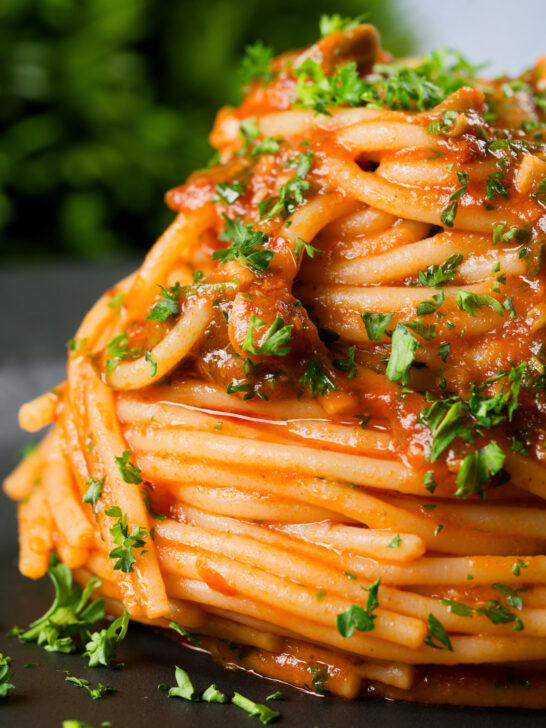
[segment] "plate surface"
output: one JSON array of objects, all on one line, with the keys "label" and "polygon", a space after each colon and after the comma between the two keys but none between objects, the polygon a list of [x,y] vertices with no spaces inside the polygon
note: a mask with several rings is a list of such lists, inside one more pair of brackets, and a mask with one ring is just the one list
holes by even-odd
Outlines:
[{"label": "plate surface", "polygon": [[[111,721],[114,728],[142,728],[151,724],[160,728],[229,728],[236,726],[260,727],[261,723],[230,705],[194,704],[168,697],[156,688],[159,683],[174,684],[174,665],[186,668],[197,689],[204,689],[214,681],[223,692],[237,691],[260,703],[278,687],[286,694],[286,701],[268,703],[283,714],[278,728],[355,728],[360,725],[375,728],[412,728],[423,725],[450,728],[510,728],[524,724],[526,728],[544,726],[544,712],[512,710],[445,708],[383,702],[345,702],[311,697],[247,674],[222,670],[206,656],[187,651],[149,629],[133,624],[119,652],[125,670],[89,669],[81,656],[50,654],[33,645],[27,645],[5,636],[11,625],[25,626],[45,612],[51,602],[52,588],[46,578],[34,584],[17,573],[17,547],[14,505],[0,494],[0,652],[12,656],[15,690],[0,706],[0,726],[7,728],[60,728],[62,721],[69,718],[83,720],[98,728],[102,721]],[[19,404],[56,385],[64,376],[65,341],[71,337],[86,310],[101,292],[132,269],[130,265],[103,267],[66,265],[53,268],[6,269],[0,272],[0,329],[2,337],[0,364],[0,477],[5,476],[16,462],[22,444],[32,438],[18,432],[16,414]],[[118,690],[99,701],[92,701],[86,692],[65,682],[63,670],[94,683],[101,682]],[[23,667],[30,663],[38,667]]]}]

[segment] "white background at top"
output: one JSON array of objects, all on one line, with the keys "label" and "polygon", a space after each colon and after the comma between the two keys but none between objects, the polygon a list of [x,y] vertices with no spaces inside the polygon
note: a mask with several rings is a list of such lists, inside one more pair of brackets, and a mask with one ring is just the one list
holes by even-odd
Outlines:
[{"label": "white background at top", "polygon": [[399,0],[399,6],[413,31],[419,53],[425,53],[438,47],[449,46],[458,49],[472,62],[491,61],[484,71],[484,75],[499,75],[506,72],[514,76],[533,64],[538,56],[546,53],[546,0],[448,0]]}]

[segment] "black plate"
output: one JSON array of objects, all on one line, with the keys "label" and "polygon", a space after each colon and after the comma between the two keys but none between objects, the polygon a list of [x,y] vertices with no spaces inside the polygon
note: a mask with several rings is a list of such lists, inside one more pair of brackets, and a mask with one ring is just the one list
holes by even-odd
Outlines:
[{"label": "black plate", "polygon": [[[151,724],[160,728],[226,728],[239,725],[260,726],[260,722],[230,705],[194,704],[168,697],[156,688],[159,683],[174,684],[174,665],[185,667],[197,688],[204,689],[214,681],[226,693],[236,690],[261,703],[277,686],[247,673],[223,671],[206,656],[186,651],[154,631],[133,623],[119,653],[126,666],[124,670],[89,669],[81,656],[50,654],[33,645],[24,644],[5,635],[12,625],[25,626],[45,611],[51,602],[52,589],[47,579],[34,583],[17,574],[17,549],[14,506],[2,494],[0,504],[0,651],[13,657],[15,691],[0,704],[0,727],[5,728],[60,728],[62,720],[70,718],[87,721],[96,728],[109,719],[115,728],[140,728]],[[22,444],[30,438],[17,430],[16,413],[18,404],[55,385],[64,375],[64,344],[72,335],[83,314],[100,292],[127,273],[131,266],[95,267],[85,266],[0,271],[0,328],[2,341],[0,371],[0,476],[7,474],[16,461]],[[287,701],[268,704],[282,713],[278,726],[305,728],[349,728],[366,725],[375,728],[400,728],[430,725],[446,728],[510,728],[525,723],[526,728],[543,727],[545,713],[516,710],[445,708],[383,702],[346,702],[314,698],[282,686]],[[92,701],[87,693],[64,682],[63,670],[92,681],[110,685],[118,690],[99,701]],[[24,668],[28,663],[36,663],[38,667]]]}]

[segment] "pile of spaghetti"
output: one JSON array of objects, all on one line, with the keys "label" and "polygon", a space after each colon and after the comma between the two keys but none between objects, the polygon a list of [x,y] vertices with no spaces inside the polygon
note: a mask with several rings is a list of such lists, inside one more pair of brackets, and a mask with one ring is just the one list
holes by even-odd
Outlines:
[{"label": "pile of spaghetti", "polygon": [[141,268],[100,297],[69,344],[68,381],[21,408],[20,425],[31,432],[54,422],[40,445],[7,479],[4,490],[19,502],[20,570],[33,579],[45,574],[53,550],[83,584],[96,574],[111,615],[126,607],[133,619],[163,627],[175,621],[217,660],[319,693],[343,696],[375,695],[427,702],[546,707],[546,474],[546,281],[541,266],[546,234],[546,61],[516,79],[485,80],[454,51],[395,61],[380,49],[375,29],[334,18],[313,47],[276,58],[261,44],[250,47],[244,64],[248,91],[241,107],[221,109],[211,136],[218,158],[166,197],[177,217],[148,254]]}]

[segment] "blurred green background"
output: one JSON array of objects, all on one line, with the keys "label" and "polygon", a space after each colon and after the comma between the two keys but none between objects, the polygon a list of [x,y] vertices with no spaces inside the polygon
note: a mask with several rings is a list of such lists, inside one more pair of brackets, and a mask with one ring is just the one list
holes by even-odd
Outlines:
[{"label": "blurred green background", "polygon": [[226,103],[237,103],[240,97],[239,62],[245,46],[259,38],[279,51],[306,45],[317,39],[320,13],[338,13],[351,17],[369,10],[370,20],[381,29],[384,47],[396,53],[408,53],[413,43],[404,30],[404,18],[395,0],[204,0],[200,2],[171,0],[0,0],[0,260],[10,261],[52,258],[113,259],[147,249],[172,217],[163,202],[164,191],[181,183],[192,170],[205,165],[212,154],[207,139],[217,108]]}]

